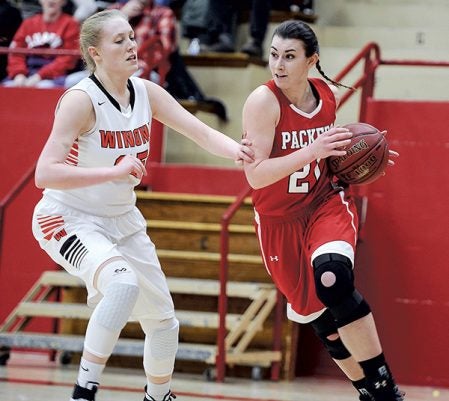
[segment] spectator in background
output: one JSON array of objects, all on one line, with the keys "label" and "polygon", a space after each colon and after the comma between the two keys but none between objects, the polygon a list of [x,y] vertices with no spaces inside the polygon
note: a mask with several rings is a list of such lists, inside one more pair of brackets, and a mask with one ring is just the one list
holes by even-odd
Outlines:
[{"label": "spectator in background", "polygon": [[[22,21],[21,13],[19,9],[13,6],[6,0],[0,0],[0,46],[5,47],[9,46],[14,36]],[[7,55],[5,54],[0,55],[0,80],[3,80],[7,75],[6,71],[7,63]]]},{"label": "spectator in background", "polygon": [[[112,9],[119,9],[127,18],[134,32],[139,51],[139,71],[134,75],[149,79],[158,84],[162,84],[159,74],[158,68],[152,70],[141,53],[145,53],[144,49],[139,48],[145,41],[155,36],[159,36],[161,45],[160,48],[156,46],[148,51],[147,55],[151,55],[151,59],[152,64],[158,65],[164,60],[167,70],[164,74],[170,69],[170,57],[177,49],[178,45],[176,31],[176,17],[172,9],[168,7],[155,5],[153,0],[127,0],[113,3],[107,8]],[[75,72],[68,77],[65,83],[66,88],[70,88],[84,78],[90,75],[89,71],[84,70]],[[161,80],[166,80],[164,75]]]},{"label": "spectator in background", "polygon": [[197,55],[203,50],[205,50],[205,46],[210,44],[209,33],[211,17],[209,12],[210,4],[210,0],[186,0],[182,7],[181,20],[182,33],[183,37],[189,38],[191,42],[187,51],[190,55]]},{"label": "spectator in background", "polygon": [[252,0],[250,12],[250,36],[248,40],[242,48],[241,51],[253,57],[257,57],[261,58],[263,55],[263,44],[268,26],[271,6],[271,0]]},{"label": "spectator in background", "polygon": [[[160,37],[162,45],[161,51],[154,50],[150,50],[153,62],[162,61],[168,64],[166,77],[159,78],[157,68],[149,75],[151,77],[139,75],[143,78],[150,78],[153,82],[164,85],[168,92],[177,99],[185,99],[196,100],[210,111],[218,116],[222,121],[227,121],[227,114],[226,109],[220,100],[212,98],[206,97],[202,92],[198,85],[189,73],[179,53],[176,28],[176,16],[171,8],[157,5],[155,1],[151,0],[128,0],[120,9],[128,18],[130,24],[134,30],[136,41],[138,45],[142,45],[146,40],[156,35]],[[147,70],[146,61],[142,56],[144,49],[141,49],[139,64],[141,71]],[[119,2],[114,7],[120,7]]]},{"label": "spectator in background", "polygon": [[[65,49],[78,50],[79,26],[78,22],[70,15],[63,13],[64,0],[40,0],[42,7],[42,12],[24,20],[16,33],[10,46],[12,48],[39,49]],[[77,56],[63,56],[27,55],[10,53],[8,57],[8,64],[7,68],[8,78],[4,83],[5,86],[48,87],[63,86],[67,74],[74,69],[79,59]]]},{"label": "spectator in background", "polygon": [[[242,47],[241,51],[253,57],[262,57],[263,54],[262,47],[268,25],[271,6],[271,0],[244,0],[246,1],[232,0],[225,1],[219,0],[193,0],[187,3],[183,10],[184,16],[183,21],[186,26],[184,30],[186,36],[191,37],[193,32],[199,32],[198,37],[200,41],[200,47],[202,51],[223,52],[235,52],[235,35],[240,11],[241,12],[248,8],[250,12],[249,28],[250,32],[249,38],[245,45]],[[203,29],[204,25],[206,28],[206,35]],[[201,5],[204,11],[201,13]],[[187,7],[196,7],[196,9],[190,8]]]},{"label": "spectator in background", "polygon": [[[81,22],[94,13],[95,13],[98,7],[95,0],[66,0],[63,7],[63,12],[72,15],[77,21]],[[17,3],[19,7],[22,14],[22,18],[25,19],[42,12],[42,8],[39,0],[19,0]]]},{"label": "spectator in background", "polygon": [[84,21],[86,19],[97,11],[97,5],[95,1],[96,0],[72,0],[73,5],[73,9],[71,13],[76,20],[80,22]]},{"label": "spectator in background", "polygon": [[[127,16],[130,24],[134,31],[137,44],[141,46],[146,40],[155,36],[159,37],[162,45],[160,50],[152,50],[158,53],[152,55],[156,62],[166,58],[168,63],[171,54],[178,48],[176,29],[176,17],[172,9],[168,7],[156,5],[153,0],[129,0],[122,5],[118,2],[114,7],[118,6],[125,16]],[[139,62],[142,70],[146,70],[145,61],[141,59]],[[160,83],[157,75],[153,74],[152,79],[155,83]]]}]

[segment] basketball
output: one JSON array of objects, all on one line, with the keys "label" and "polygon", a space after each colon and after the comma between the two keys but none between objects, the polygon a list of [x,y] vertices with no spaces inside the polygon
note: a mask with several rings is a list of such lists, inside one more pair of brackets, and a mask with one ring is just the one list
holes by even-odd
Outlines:
[{"label": "basketball", "polygon": [[331,156],[327,159],[329,167],[333,174],[345,183],[355,185],[371,183],[378,179],[382,174],[388,164],[389,154],[389,149],[387,141],[385,137],[377,128],[365,123],[353,123],[343,126],[352,132],[351,142],[346,148],[348,153],[344,156]]}]

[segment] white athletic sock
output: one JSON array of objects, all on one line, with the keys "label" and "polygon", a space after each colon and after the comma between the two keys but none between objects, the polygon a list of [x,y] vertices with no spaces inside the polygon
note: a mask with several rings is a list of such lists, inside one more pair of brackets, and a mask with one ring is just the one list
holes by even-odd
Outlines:
[{"label": "white athletic sock", "polygon": [[171,382],[169,381],[165,383],[161,384],[156,384],[152,383],[149,381],[147,381],[147,386],[146,391],[147,395],[151,396],[155,401],[162,401],[164,397],[169,391]]},{"label": "white athletic sock", "polygon": [[81,359],[77,381],[77,384],[82,387],[90,389],[94,386],[98,386],[103,371],[106,365],[102,364],[99,364],[91,362],[81,357]]}]

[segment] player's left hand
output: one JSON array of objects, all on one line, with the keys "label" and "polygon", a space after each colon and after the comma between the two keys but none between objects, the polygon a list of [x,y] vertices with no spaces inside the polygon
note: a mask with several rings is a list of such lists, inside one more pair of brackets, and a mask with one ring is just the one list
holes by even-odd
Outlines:
[{"label": "player's left hand", "polygon": [[239,148],[235,162],[237,165],[242,166],[244,162],[251,163],[255,161],[254,156],[255,156],[254,152],[251,148],[252,143],[250,140],[246,139],[246,135],[244,135],[244,136],[241,140]]},{"label": "player's left hand", "polygon": [[[388,166],[393,166],[395,165],[395,161],[393,160],[398,157],[399,157],[399,153],[393,150],[389,149],[388,164]],[[387,133],[387,131],[386,130],[381,132],[385,137]],[[385,175],[385,171],[384,171],[382,175]]]},{"label": "player's left hand", "polygon": [[236,156],[235,162],[238,166],[242,166],[244,162],[249,163],[255,162],[254,161],[254,152],[251,148],[252,142],[244,137],[241,139],[240,144],[237,154],[237,158]]}]

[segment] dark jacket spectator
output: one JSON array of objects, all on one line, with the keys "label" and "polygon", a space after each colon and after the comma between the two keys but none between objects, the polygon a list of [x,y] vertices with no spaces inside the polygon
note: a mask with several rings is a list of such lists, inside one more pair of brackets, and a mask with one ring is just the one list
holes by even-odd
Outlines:
[{"label": "dark jacket spectator", "polygon": [[[5,47],[9,46],[14,36],[22,21],[21,13],[19,9],[13,6],[6,0],[0,0],[0,46]],[[6,54],[0,56],[0,80],[3,80],[6,76],[7,56]]]}]

